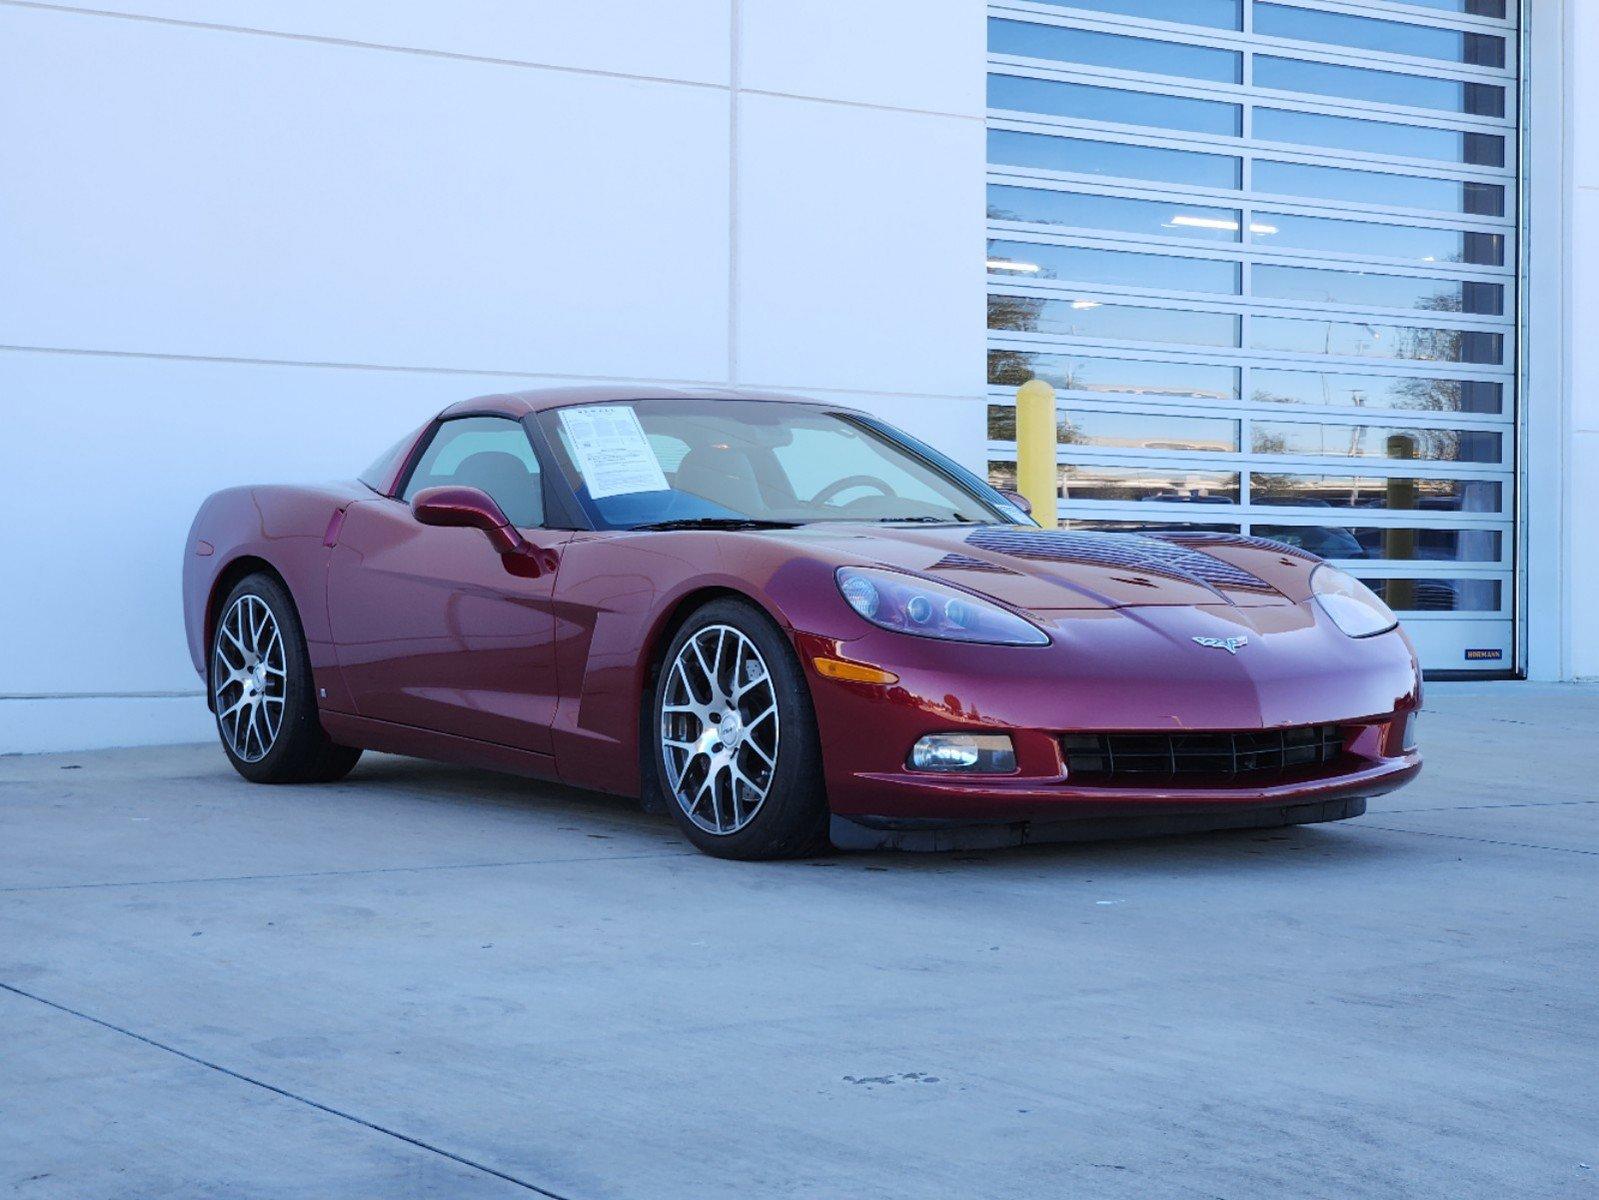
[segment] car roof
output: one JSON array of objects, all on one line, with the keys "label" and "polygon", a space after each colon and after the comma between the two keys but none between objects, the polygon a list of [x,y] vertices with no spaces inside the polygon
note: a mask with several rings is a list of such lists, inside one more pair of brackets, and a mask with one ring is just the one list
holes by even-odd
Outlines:
[{"label": "car roof", "polygon": [[529,414],[572,405],[612,403],[651,399],[699,399],[794,403],[847,411],[857,411],[845,405],[837,405],[802,396],[729,388],[692,388],[676,389],[637,385],[606,384],[543,389],[486,395],[458,402],[447,407],[438,416],[445,418],[473,415],[496,415],[518,419]]}]

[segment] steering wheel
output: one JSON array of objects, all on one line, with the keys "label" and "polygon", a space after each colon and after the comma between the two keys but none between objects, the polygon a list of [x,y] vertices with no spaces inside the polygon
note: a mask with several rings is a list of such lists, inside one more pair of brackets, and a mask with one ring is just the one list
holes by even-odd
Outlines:
[{"label": "steering wheel", "polygon": [[884,497],[897,497],[897,494],[889,484],[877,477],[857,473],[835,481],[825,486],[810,499],[811,504],[825,505],[842,492],[858,487],[868,487],[878,490]]}]

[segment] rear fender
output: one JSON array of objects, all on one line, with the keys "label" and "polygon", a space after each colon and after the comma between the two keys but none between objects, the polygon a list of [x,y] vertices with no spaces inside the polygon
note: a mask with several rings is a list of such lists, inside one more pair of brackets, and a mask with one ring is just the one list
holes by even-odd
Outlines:
[{"label": "rear fender", "polygon": [[336,672],[327,612],[326,577],[329,554],[328,539],[335,515],[353,501],[373,493],[355,483],[322,487],[259,486],[228,489],[209,496],[198,512],[185,545],[183,569],[183,601],[186,635],[192,663],[203,680],[207,674],[207,650],[221,601],[238,580],[256,569],[270,569],[282,580],[294,600],[305,635],[318,688],[343,687],[336,679],[323,679],[324,672]]}]

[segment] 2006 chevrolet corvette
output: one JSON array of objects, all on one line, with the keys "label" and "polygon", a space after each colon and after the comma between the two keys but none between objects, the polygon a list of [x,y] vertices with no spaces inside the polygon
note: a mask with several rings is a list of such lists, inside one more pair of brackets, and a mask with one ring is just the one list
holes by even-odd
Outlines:
[{"label": "2006 chevrolet corvette", "polygon": [[1022,505],[928,446],[861,412],[784,397],[626,389],[579,389],[483,397],[449,407],[346,485],[233,487],[206,499],[188,536],[182,580],[188,640],[230,762],[257,782],[330,781],[349,773],[364,748],[505,769],[630,796],[667,809],[696,847],[736,859],[797,856],[835,845],[932,848],[1126,832],[1306,823],[1349,817],[1420,770],[1413,734],[1421,690],[1415,654],[1392,613],[1361,583],[1306,552],[1252,538],[1215,533],[1103,534],[1039,529]]}]

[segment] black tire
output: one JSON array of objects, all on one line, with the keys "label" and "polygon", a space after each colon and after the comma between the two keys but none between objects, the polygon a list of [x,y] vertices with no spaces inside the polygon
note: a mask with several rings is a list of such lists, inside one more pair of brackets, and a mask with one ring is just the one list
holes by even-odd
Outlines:
[{"label": "black tire", "polygon": [[[259,571],[239,581],[220,605],[208,657],[208,678],[220,742],[233,768],[246,779],[258,783],[283,784],[336,781],[351,772],[362,750],[333,743],[320,723],[311,666],[302,627],[291,595],[275,576]],[[279,648],[273,653],[268,633],[265,659],[240,645],[229,633],[241,627],[229,621],[237,605],[244,619],[259,618],[263,606],[277,629]],[[260,689],[262,700],[226,715],[244,691],[245,683],[226,684],[229,664],[263,662]],[[261,712],[254,730],[246,729],[241,743],[235,720],[247,709],[255,722],[257,708]],[[282,710],[274,730],[269,724],[268,709]]]},{"label": "black tire", "polygon": [[[754,604],[729,598],[711,601],[688,617],[668,645],[655,679],[643,737],[647,739],[644,759],[653,772],[645,786],[654,788],[686,837],[700,850],[715,857],[744,860],[768,860],[810,856],[826,849],[829,817],[815,717],[809,690],[791,645],[776,624]],[[743,634],[759,653],[771,680],[780,735],[765,797],[742,827],[727,833],[711,832],[695,822],[673,788],[662,735],[671,666],[695,635],[715,626],[727,626]]]}]

